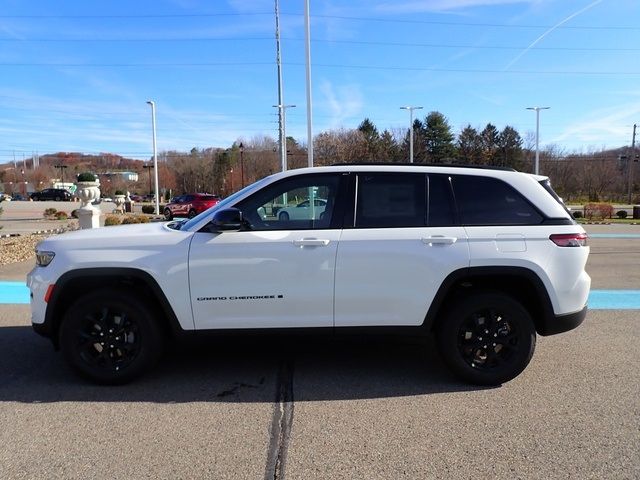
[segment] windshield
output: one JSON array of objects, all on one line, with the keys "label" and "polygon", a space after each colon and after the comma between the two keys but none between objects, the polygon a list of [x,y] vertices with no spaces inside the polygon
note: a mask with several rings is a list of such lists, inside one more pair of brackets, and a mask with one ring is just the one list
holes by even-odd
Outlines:
[{"label": "windshield", "polygon": [[271,176],[269,176],[255,182],[247,186],[222,200],[214,206],[206,210],[198,215],[187,221],[176,225],[168,225],[172,228],[175,228],[179,230],[187,230],[196,225],[206,217],[210,216],[214,212],[228,207],[234,204],[238,198],[240,198],[250,191],[260,188],[263,184],[268,183]]}]

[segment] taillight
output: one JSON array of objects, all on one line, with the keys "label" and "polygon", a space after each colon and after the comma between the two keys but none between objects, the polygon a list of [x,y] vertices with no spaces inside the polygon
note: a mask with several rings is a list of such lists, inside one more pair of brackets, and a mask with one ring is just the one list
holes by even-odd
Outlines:
[{"label": "taillight", "polygon": [[549,239],[554,242],[557,246],[564,247],[579,247],[586,246],[587,244],[588,235],[585,233],[573,233],[569,234],[554,234],[550,235]]}]

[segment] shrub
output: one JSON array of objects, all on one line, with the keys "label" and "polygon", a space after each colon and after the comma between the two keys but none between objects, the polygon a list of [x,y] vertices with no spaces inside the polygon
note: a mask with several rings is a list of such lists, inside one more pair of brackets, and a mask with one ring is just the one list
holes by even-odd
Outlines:
[{"label": "shrub", "polygon": [[48,208],[43,212],[43,216],[46,218],[50,218],[54,216],[57,212],[57,209],[55,208]]},{"label": "shrub", "polygon": [[128,216],[126,217],[122,220],[122,224],[130,224],[145,223],[149,223],[149,218],[145,216],[139,215],[131,215],[133,216]]},{"label": "shrub", "polygon": [[71,213],[71,217],[75,218],[79,218],[78,211],[78,209],[73,209]]},{"label": "shrub", "polygon": [[590,203],[584,206],[585,213],[585,217],[590,220],[594,219],[603,219],[612,217],[613,213],[613,205],[606,203]]},{"label": "shrub", "polygon": [[124,195],[124,191],[122,190],[116,190],[114,194],[117,195]]},{"label": "shrub", "polygon": [[155,207],[152,205],[143,205],[142,208],[142,212],[148,214],[153,214],[155,211]]},{"label": "shrub", "polygon": [[616,212],[616,216],[621,219],[625,219],[627,217],[628,213],[624,210],[620,210]]},{"label": "shrub", "polygon": [[120,225],[121,223],[121,218],[117,216],[112,215],[105,217],[105,221],[104,225],[107,226]]},{"label": "shrub", "polygon": [[93,173],[87,172],[82,172],[84,173],[80,173],[77,177],[77,181],[80,182],[92,182],[96,181],[97,177]]},{"label": "shrub", "polygon": [[66,212],[60,211],[58,211],[53,215],[55,219],[60,220],[67,220],[68,218],[68,216]]},{"label": "shrub", "polygon": [[582,218],[582,216],[583,216],[581,211],[573,211],[572,214],[573,217],[576,218]]}]

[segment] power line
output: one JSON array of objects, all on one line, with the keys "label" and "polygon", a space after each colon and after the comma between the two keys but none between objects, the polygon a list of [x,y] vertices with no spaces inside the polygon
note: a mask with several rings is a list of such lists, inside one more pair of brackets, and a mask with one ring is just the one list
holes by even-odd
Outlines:
[{"label": "power line", "polygon": [[[416,71],[462,73],[490,73],[513,74],[579,75],[600,75],[604,76],[627,75],[640,75],[640,71],[611,71],[561,70],[522,70],[474,69],[460,69],[431,67],[401,66],[360,65],[338,64],[329,64],[315,63],[314,67],[350,69],[382,70],[393,71]],[[81,63],[51,62],[47,63],[27,62],[22,63],[2,62],[0,66],[11,67],[77,67],[81,68],[88,67],[129,68],[167,68],[200,67],[249,66],[273,66],[273,62],[200,62],[160,63],[153,62],[143,63]],[[285,65],[296,66],[304,66],[304,63],[296,62],[284,62]]]},{"label": "power line", "polygon": [[[556,26],[552,25],[530,24],[491,23],[481,22],[462,22],[427,20],[409,19],[394,19],[387,17],[370,17],[314,14],[311,18],[386,23],[414,24],[471,27],[491,27],[515,29],[520,28],[545,29],[549,28],[575,30],[639,30],[640,27],[623,25],[617,25],[595,26],[591,25],[573,26],[568,25]],[[273,12],[254,12],[252,13],[205,13],[183,14],[73,14],[66,15],[60,14],[50,15],[32,14],[0,15],[0,19],[126,19],[160,19],[183,18],[211,18],[261,16],[272,16]],[[280,13],[284,16],[297,17],[303,17],[302,13],[292,13]]]},{"label": "power line", "polygon": [[[184,42],[220,42],[229,41],[233,42],[244,41],[272,41],[272,37],[194,37],[190,38],[0,38],[0,42],[16,42],[25,43],[29,42],[56,43],[85,43],[89,42],[106,43],[129,43]],[[483,45],[463,44],[442,44],[407,42],[391,42],[356,40],[316,39],[312,39],[312,43],[350,44],[355,45],[409,47],[437,48],[452,49],[458,48],[488,50],[497,50],[520,51],[528,46]],[[538,50],[544,51],[615,52],[638,52],[640,48],[572,47],[540,47],[536,46],[529,49],[533,51]],[[282,40],[291,41],[304,41],[304,38],[290,37],[283,37]]]}]

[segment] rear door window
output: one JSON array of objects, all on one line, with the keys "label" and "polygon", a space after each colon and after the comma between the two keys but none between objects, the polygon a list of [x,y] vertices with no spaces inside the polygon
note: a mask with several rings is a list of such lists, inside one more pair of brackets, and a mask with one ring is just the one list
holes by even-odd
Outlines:
[{"label": "rear door window", "polygon": [[426,179],[424,174],[415,173],[401,174],[377,173],[358,174],[357,181],[356,214],[354,223],[356,228],[376,228],[421,227],[425,226],[426,218]]}]

